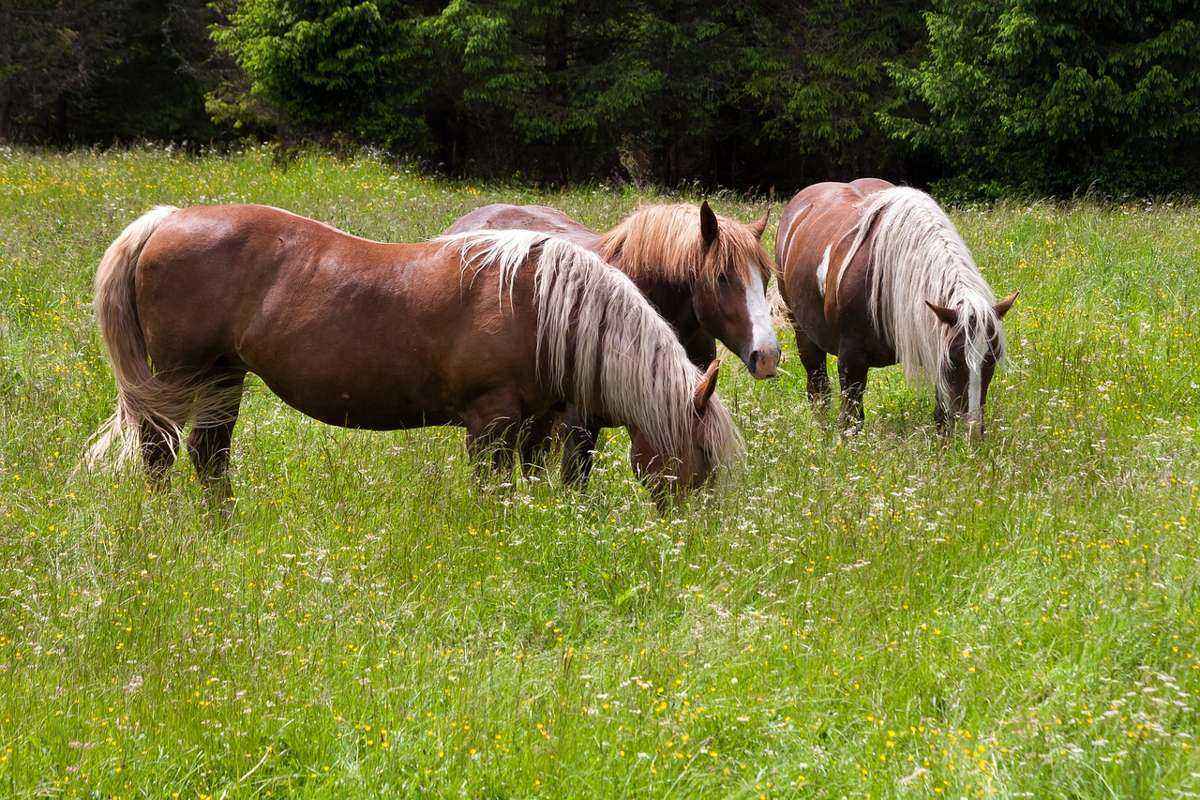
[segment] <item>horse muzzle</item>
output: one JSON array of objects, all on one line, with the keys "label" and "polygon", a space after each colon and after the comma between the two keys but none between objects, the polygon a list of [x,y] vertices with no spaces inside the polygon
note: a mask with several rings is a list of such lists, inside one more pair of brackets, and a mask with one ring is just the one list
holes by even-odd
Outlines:
[{"label": "horse muzzle", "polygon": [[746,362],[749,372],[757,379],[775,378],[781,357],[781,348],[777,346],[754,349]]}]

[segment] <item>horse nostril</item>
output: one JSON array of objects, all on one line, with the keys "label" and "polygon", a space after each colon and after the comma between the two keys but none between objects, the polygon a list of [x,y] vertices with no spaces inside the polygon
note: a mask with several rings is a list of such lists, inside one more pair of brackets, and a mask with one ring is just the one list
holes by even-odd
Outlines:
[{"label": "horse nostril", "polygon": [[749,365],[749,369],[752,374],[757,374],[757,369],[759,357],[759,350],[755,350],[750,354]]}]

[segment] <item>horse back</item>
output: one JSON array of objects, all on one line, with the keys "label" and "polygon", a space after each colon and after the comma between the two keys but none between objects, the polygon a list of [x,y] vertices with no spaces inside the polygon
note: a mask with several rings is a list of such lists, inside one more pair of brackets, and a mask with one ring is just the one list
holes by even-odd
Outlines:
[{"label": "horse back", "polygon": [[556,209],[539,205],[516,205],[497,203],[478,208],[457,219],[444,233],[451,234],[482,230],[499,230],[514,229],[540,231],[554,234],[595,252],[601,235]]},{"label": "horse back", "polygon": [[263,315],[286,315],[293,320],[308,318],[328,307],[328,299],[355,287],[387,282],[386,268],[398,260],[394,247],[348,235],[330,226],[274,208],[252,205],[185,207],[164,220],[144,246],[135,274],[135,290],[139,312],[146,338],[163,342],[160,352],[168,350],[167,341],[194,350],[201,346],[227,350],[234,349],[250,324]]},{"label": "horse back", "polygon": [[776,258],[780,275],[781,292],[798,327],[825,352],[837,352],[843,327],[865,307],[866,272],[870,239],[862,244],[847,264],[846,259],[853,245],[860,219],[859,205],[867,196],[893,185],[881,179],[865,178],[848,183],[824,182],[808,186],[791,199],[781,217],[776,243]]},{"label": "horse back", "polygon": [[[210,206],[184,209],[168,218],[148,241],[137,266],[135,283],[139,320],[155,367],[202,371],[216,362],[255,372],[288,404],[322,421],[359,427],[390,428],[452,420],[459,401],[517,374],[532,382],[534,320],[527,314],[513,325],[503,317],[494,270],[464,280],[457,253],[439,243],[385,244],[355,237],[318,222],[264,206]],[[530,279],[518,280],[516,308],[529,308]]]}]

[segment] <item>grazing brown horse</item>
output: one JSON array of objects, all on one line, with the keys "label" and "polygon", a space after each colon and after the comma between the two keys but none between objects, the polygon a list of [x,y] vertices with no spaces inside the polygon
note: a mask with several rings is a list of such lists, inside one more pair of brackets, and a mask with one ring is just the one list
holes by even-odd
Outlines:
[{"label": "grazing brown horse", "polygon": [[776,248],[780,294],[787,307],[807,376],[809,396],[816,410],[824,410],[830,394],[825,356],[836,354],[842,395],[840,422],[843,429],[855,429],[863,421],[862,398],[869,368],[901,363],[909,380],[926,382],[936,389],[935,419],[940,432],[950,433],[957,418],[965,420],[968,437],[984,435],[984,407],[990,382],[1005,349],[1001,320],[1016,300],[1016,293],[998,303],[950,220],[928,194],[878,179],[862,179],[849,183],[820,183],[804,189],[789,202],[780,220]]},{"label": "grazing brown horse", "polygon": [[262,206],[199,206],[183,209],[159,207],[133,222],[108,249],[96,275],[95,312],[118,386],[117,411],[98,435],[88,458],[94,464],[114,445],[123,460],[140,453],[151,479],[163,480],[174,459],[184,425],[194,422],[187,446],[201,480],[227,494],[229,450],[246,372],[254,372],[291,407],[331,425],[382,430],[450,424],[465,426],[473,455],[491,449],[497,467],[509,465],[522,424],[568,402],[637,428],[633,459],[640,475],[658,495],[682,495],[740,456],[740,440],[727,411],[713,395],[717,369],[702,373],[692,365],[670,329],[624,275],[569,241],[532,231],[482,232],[416,244],[379,244],[284,211]]},{"label": "grazing brown horse", "polygon": [[[725,217],[716,216],[706,202],[698,206],[689,204],[647,205],[633,212],[607,233],[599,234],[551,207],[498,204],[484,206],[460,218],[448,229],[448,233],[490,229],[518,229],[544,231],[568,238],[627,274],[661,315],[672,325],[693,363],[703,370],[716,359],[716,340],[720,340],[741,359],[755,378],[774,377],[781,354],[765,294],[772,266],[760,242],[768,216],[747,225]],[[563,478],[568,484],[583,485],[587,481],[601,429],[612,425],[612,420],[571,407],[553,419],[541,419],[535,430],[545,433],[557,427],[563,442]],[[539,462],[549,442],[543,436],[542,446],[534,449],[533,459]]]}]

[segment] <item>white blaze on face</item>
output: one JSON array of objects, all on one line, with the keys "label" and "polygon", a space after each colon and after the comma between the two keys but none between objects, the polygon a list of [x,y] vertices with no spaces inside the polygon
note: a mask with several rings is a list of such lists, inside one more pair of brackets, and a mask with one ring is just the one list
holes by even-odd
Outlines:
[{"label": "white blaze on face", "polygon": [[[968,422],[982,422],[982,367],[985,356],[986,341],[979,342],[968,339],[965,349],[965,356],[968,372]],[[985,325],[984,321],[976,318],[974,325],[968,332],[968,336],[979,336],[979,327]]]},{"label": "white blaze on face", "polygon": [[982,423],[982,366],[986,356],[978,348],[968,345],[966,355],[968,374],[968,401],[967,422],[972,423]]},{"label": "white blaze on face", "polygon": [[746,285],[746,305],[752,325],[751,346],[751,351],[777,348],[778,344],[771,316],[769,305],[766,299],[762,275],[757,269],[753,269]]},{"label": "white blaze on face", "polygon": [[969,419],[978,421],[981,407],[981,364],[969,364],[969,371],[968,396],[968,409]]}]

